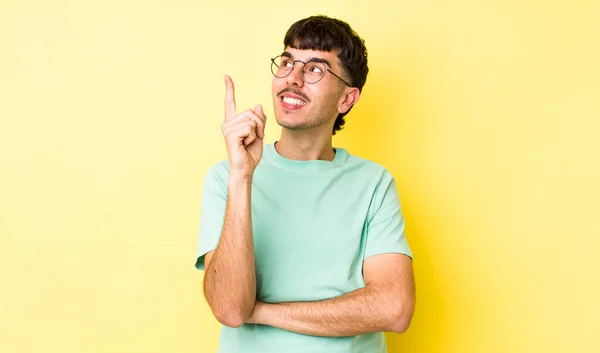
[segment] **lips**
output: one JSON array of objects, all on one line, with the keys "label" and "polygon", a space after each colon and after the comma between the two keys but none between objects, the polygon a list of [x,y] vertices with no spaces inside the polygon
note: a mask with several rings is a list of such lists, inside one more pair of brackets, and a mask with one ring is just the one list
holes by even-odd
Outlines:
[{"label": "lips", "polygon": [[286,109],[298,109],[304,106],[308,103],[306,99],[302,96],[290,92],[286,92],[282,94],[281,93],[280,97],[282,104],[282,106]]},{"label": "lips", "polygon": [[307,103],[302,100],[295,98],[289,97],[283,96],[285,97],[282,97],[283,102],[289,105],[299,106],[299,107],[304,105]]}]

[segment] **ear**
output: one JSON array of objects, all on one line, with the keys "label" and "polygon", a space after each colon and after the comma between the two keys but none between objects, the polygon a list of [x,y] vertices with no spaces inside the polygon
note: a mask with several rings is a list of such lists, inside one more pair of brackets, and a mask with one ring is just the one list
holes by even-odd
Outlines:
[{"label": "ear", "polygon": [[354,87],[350,87],[340,99],[340,101],[337,107],[339,113],[345,113],[359,100],[360,96],[360,92],[358,88]]}]

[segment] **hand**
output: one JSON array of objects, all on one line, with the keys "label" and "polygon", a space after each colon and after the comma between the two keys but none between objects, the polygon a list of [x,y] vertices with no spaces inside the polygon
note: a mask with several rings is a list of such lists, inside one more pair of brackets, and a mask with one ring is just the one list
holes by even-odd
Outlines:
[{"label": "hand", "polygon": [[261,159],[263,152],[263,143],[266,118],[261,105],[257,105],[254,110],[248,110],[238,115],[236,109],[234,94],[234,86],[230,76],[224,76],[226,86],[225,107],[225,120],[222,126],[222,130],[225,140],[230,163],[230,175],[246,178],[252,177],[255,169]]}]

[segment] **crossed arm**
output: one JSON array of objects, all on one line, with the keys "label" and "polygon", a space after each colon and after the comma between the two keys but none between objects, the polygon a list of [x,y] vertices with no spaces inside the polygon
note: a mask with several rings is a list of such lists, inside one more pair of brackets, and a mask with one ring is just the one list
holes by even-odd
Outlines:
[{"label": "crossed arm", "polygon": [[208,303],[218,321],[227,326],[238,327],[246,323],[263,324],[299,333],[320,336],[352,336],[372,332],[387,331],[401,333],[408,328],[413,314],[415,299],[415,288],[411,258],[402,254],[390,253],[371,256],[363,261],[363,269],[364,287],[334,298],[311,302],[265,303],[256,300],[256,281],[250,201],[251,180],[238,180],[230,177],[228,185],[228,195],[224,222],[220,240],[217,249],[206,254],[205,259],[204,293]]},{"label": "crossed arm", "polygon": [[[402,333],[408,328],[413,314],[415,302],[415,287],[412,266],[412,261],[407,255],[390,253],[372,256],[366,259],[363,264],[364,287],[338,297],[314,302],[294,302],[273,304],[256,301],[250,316],[243,321],[248,323],[263,324],[299,333],[320,336],[352,336],[372,332],[379,332],[384,331]],[[206,258],[205,263],[210,262],[210,252]]]}]

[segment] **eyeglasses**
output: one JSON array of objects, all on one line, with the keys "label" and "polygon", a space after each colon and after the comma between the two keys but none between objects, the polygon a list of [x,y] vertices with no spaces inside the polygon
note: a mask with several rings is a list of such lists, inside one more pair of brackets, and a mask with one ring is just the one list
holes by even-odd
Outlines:
[{"label": "eyeglasses", "polygon": [[271,59],[271,69],[272,73],[275,77],[282,78],[286,77],[293,71],[295,63],[299,62],[303,64],[302,73],[302,80],[307,83],[311,84],[316,83],[322,79],[327,71],[329,72],[351,88],[353,86],[329,69],[324,62],[316,61],[319,59],[312,59],[307,62],[299,60],[293,60],[289,57],[280,55]]}]

